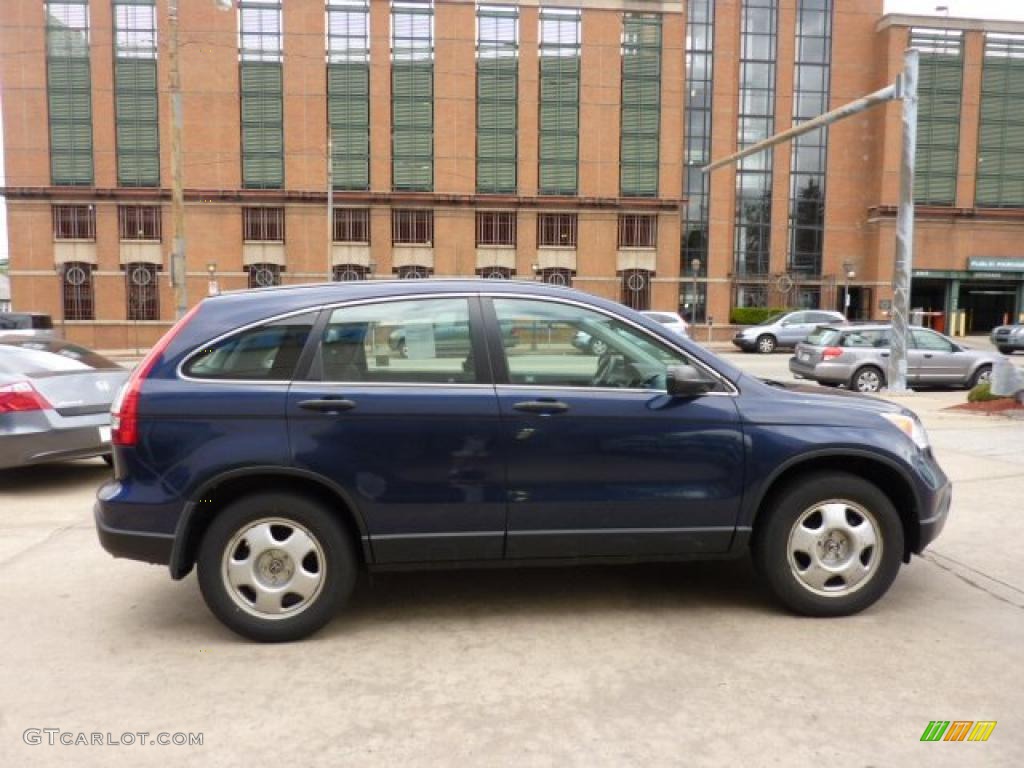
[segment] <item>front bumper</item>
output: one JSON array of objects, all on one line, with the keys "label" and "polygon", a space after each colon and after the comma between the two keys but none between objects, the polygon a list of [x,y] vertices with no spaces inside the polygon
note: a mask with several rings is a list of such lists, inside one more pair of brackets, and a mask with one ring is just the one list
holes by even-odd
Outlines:
[{"label": "front bumper", "polygon": [[952,500],[952,484],[942,475],[942,484],[929,496],[928,503],[922,511],[922,515],[918,524],[918,539],[914,552],[919,555],[932,542],[938,537],[945,525],[948,518]]},{"label": "front bumper", "polygon": [[746,352],[754,350],[756,347],[756,339],[752,339],[739,336],[734,336],[731,341],[738,348]]}]

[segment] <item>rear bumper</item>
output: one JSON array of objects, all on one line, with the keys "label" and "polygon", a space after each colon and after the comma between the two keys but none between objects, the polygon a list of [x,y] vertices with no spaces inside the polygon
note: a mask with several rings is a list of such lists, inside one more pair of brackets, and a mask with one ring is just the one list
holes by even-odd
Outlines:
[{"label": "rear bumper", "polygon": [[156,534],[136,531],[118,529],[108,526],[105,521],[101,502],[97,501],[94,508],[94,514],[98,537],[102,547],[114,557],[136,560],[154,564],[166,565],[170,563],[174,539],[173,535]]},{"label": "rear bumper", "polygon": [[21,429],[9,432],[0,430],[0,469],[59,461],[93,457],[110,453],[110,443],[101,438],[99,426],[108,426],[110,417],[104,413],[102,424],[60,429],[54,429],[50,427]]},{"label": "rear bumper", "polygon": [[838,364],[824,362],[816,364],[803,363],[794,355],[788,362],[790,372],[797,377],[822,382],[841,384],[849,381],[851,373],[848,365]]}]

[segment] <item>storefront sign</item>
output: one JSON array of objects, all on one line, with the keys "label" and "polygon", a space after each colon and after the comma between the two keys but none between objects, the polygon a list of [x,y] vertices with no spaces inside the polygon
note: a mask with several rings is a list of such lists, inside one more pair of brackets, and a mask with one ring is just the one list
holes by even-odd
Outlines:
[{"label": "storefront sign", "polygon": [[999,258],[981,257],[970,257],[968,260],[968,268],[971,270],[980,270],[996,272],[1024,272],[1024,258],[1018,257],[1003,257]]}]

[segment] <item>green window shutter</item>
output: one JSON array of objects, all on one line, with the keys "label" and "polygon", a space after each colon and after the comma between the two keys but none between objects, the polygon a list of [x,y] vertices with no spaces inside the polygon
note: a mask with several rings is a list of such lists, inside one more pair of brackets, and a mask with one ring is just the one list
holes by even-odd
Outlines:
[{"label": "green window shutter", "polygon": [[393,189],[400,190],[430,191],[433,186],[433,79],[434,69],[432,60],[421,59],[412,61],[395,61],[392,65],[392,121]]},{"label": "green window shutter", "polygon": [[284,183],[283,103],[282,96],[282,65],[276,62],[243,61],[240,65],[242,145],[242,172],[243,186],[247,188],[282,188]]},{"label": "green window shutter", "polygon": [[652,197],[658,194],[659,167],[660,101],[662,36],[660,15],[626,13],[623,25],[621,134],[620,139],[620,192],[622,196]]},{"label": "green window shutter", "polygon": [[517,189],[518,89],[518,10],[513,7],[480,6],[478,12],[477,88],[477,191],[481,193],[515,193]]},{"label": "green window shutter", "polygon": [[963,71],[962,36],[914,30],[911,44],[923,50],[920,60],[919,103],[916,167],[914,193],[916,202],[937,205],[952,205],[955,200],[957,176],[960,112]]},{"label": "green window shutter", "polygon": [[333,148],[333,181],[335,189],[354,190],[367,190],[369,185],[369,66],[366,62],[345,62],[328,65],[328,106]]},{"label": "green window shutter", "polygon": [[117,142],[118,184],[124,186],[160,186],[159,127],[157,80],[157,61],[149,59],[126,58],[115,60],[115,113]]},{"label": "green window shutter", "polygon": [[54,185],[74,185],[91,186],[94,182],[91,91],[91,75],[88,42],[87,3],[73,0],[63,2],[49,2],[46,6],[47,68],[47,97],[49,117],[51,181]]},{"label": "green window shutter", "polygon": [[542,194],[575,195],[578,190],[579,93],[580,61],[579,55],[569,56],[549,56],[541,59],[540,105],[539,116],[540,133],[539,152],[540,157],[539,184]]},{"label": "green window shutter", "polygon": [[983,69],[976,189],[976,206],[983,207],[1024,208],[1024,38],[1018,36],[998,35],[993,38],[987,36]]}]

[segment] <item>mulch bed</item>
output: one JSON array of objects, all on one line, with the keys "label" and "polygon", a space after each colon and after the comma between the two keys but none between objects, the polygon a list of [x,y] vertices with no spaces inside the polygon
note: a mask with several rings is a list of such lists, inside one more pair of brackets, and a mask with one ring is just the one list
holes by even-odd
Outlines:
[{"label": "mulch bed", "polygon": [[952,410],[974,412],[989,414],[1007,414],[1007,412],[1024,412],[1024,406],[1012,398],[1003,398],[993,400],[977,402],[970,402],[961,404],[947,408],[946,410]]}]

